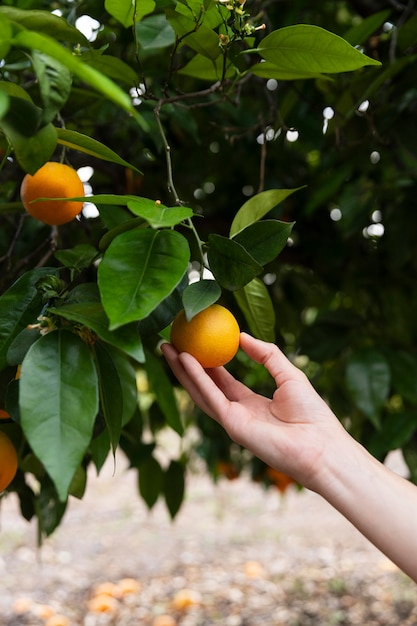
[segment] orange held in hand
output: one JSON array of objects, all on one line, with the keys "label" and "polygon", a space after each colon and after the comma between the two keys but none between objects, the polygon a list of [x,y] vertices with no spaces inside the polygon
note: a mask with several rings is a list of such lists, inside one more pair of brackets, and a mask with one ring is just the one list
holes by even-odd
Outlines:
[{"label": "orange held in hand", "polygon": [[188,322],[183,309],[174,319],[171,329],[170,341],[179,352],[188,352],[197,359],[204,368],[212,368],[224,365],[234,357],[239,347],[240,330],[237,322],[231,312],[221,305],[213,304],[197,314]]},{"label": "orange held in hand", "polygon": [[2,431],[0,431],[0,493],[6,489],[12,481],[17,471],[18,461],[16,450],[13,444],[7,435]]},{"label": "orange held in hand", "polygon": [[21,200],[26,211],[35,218],[48,225],[61,225],[71,221],[81,212],[83,205],[81,201],[47,200],[35,201],[41,198],[61,198],[84,197],[84,186],[76,171],[68,165],[56,162],[47,162],[32,175],[27,173],[23,180],[20,191]]}]

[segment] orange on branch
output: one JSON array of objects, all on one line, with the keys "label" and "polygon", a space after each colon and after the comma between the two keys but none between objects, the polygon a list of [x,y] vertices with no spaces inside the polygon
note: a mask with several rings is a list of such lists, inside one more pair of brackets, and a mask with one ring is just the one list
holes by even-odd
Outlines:
[{"label": "orange on branch", "polygon": [[[22,203],[25,209],[31,216],[48,225],[61,225],[71,221],[81,212],[83,205],[82,201],[67,201],[62,198],[84,197],[84,186],[76,171],[70,166],[56,162],[47,162],[32,175],[27,173],[22,182],[20,192]],[[61,198],[56,200],[36,200],[40,198]]]},{"label": "orange on branch", "polygon": [[2,431],[0,431],[0,493],[6,489],[9,486],[16,474],[18,466],[18,459],[16,450],[13,444],[7,435]]},{"label": "orange on branch", "polygon": [[213,304],[197,314],[188,322],[184,310],[180,311],[174,320],[171,328],[170,341],[179,352],[188,352],[197,359],[204,368],[212,368],[224,365],[234,357],[239,347],[240,330],[236,319],[230,311],[221,305]]}]

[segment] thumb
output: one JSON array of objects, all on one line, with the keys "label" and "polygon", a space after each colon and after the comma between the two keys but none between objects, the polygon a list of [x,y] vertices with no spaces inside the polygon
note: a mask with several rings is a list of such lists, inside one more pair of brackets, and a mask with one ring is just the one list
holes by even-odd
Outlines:
[{"label": "thumb", "polygon": [[274,344],[257,339],[248,334],[243,332],[240,337],[240,346],[249,357],[260,364],[264,365],[276,382],[277,386],[281,385],[288,380],[302,380],[306,377],[297,367],[293,365],[278,347]]}]

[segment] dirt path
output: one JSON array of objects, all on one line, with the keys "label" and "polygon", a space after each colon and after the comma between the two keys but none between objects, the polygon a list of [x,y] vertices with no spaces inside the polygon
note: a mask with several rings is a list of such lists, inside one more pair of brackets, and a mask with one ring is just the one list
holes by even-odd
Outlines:
[{"label": "dirt path", "polygon": [[[113,477],[111,465],[105,468],[99,478],[91,476],[84,501],[73,501],[61,527],[45,544],[40,553],[36,550],[35,527],[20,520],[15,499],[10,496],[2,505],[0,543],[0,622],[2,626],[39,625],[70,626],[151,626],[158,615],[169,614],[178,626],[250,626],[371,625],[417,626],[417,588],[347,522],[315,493],[291,491],[284,500],[273,489],[267,492],[245,480],[222,481],[216,486],[203,476],[189,479],[187,499],[176,520],[172,524],[162,501],[149,513],[137,495],[134,472],[127,470],[119,460],[117,473]],[[90,604],[98,584],[113,583],[109,605]],[[132,579],[122,585],[114,586],[123,579]]]}]

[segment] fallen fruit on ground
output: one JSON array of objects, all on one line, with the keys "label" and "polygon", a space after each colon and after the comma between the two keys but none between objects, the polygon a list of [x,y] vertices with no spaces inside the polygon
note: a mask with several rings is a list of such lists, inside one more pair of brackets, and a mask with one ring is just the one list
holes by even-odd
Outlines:
[{"label": "fallen fruit on ground", "polygon": [[16,450],[13,444],[7,435],[2,431],[0,431],[0,493],[6,489],[12,481],[16,474],[18,465],[18,459]]},{"label": "fallen fruit on ground", "polygon": [[[46,163],[32,175],[27,173],[22,182],[20,192],[21,200],[25,209],[31,216],[48,225],[61,225],[72,221],[82,210],[83,202],[61,200],[63,198],[84,197],[84,186],[76,171],[71,167],[65,164],[50,161]],[[36,200],[40,198],[62,198],[56,200]]]},{"label": "fallen fruit on ground", "polygon": [[186,318],[185,311],[181,310],[174,320],[171,328],[170,341],[179,352],[188,352],[197,359],[204,368],[212,368],[224,365],[234,357],[239,347],[240,330],[236,319],[230,311],[221,305],[213,304],[197,314],[188,322]]}]

